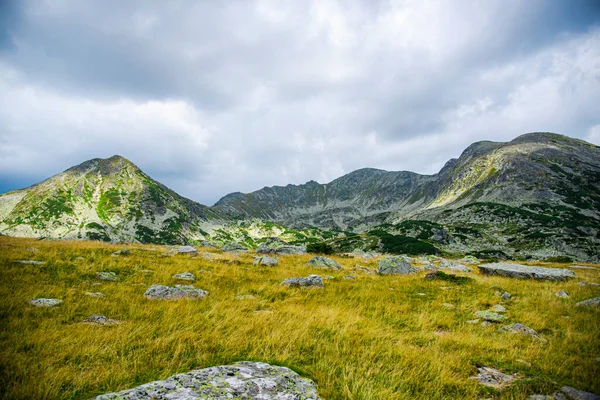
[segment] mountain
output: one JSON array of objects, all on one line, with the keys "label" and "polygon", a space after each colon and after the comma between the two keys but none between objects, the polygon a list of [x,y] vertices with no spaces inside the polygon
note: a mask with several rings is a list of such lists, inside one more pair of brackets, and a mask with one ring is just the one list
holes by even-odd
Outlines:
[{"label": "mountain", "polygon": [[183,243],[192,238],[203,238],[206,233],[202,228],[208,228],[220,221],[220,217],[208,207],[201,205],[183,197],[152,179],[127,159],[116,155],[106,159],[92,159],[28,188],[0,195],[0,232],[13,236],[46,237],[69,239],[116,240],[164,243]]}]

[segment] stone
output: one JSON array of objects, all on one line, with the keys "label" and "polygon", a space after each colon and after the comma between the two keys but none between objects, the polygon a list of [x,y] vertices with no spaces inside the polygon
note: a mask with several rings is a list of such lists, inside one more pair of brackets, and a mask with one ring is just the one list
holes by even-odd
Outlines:
[{"label": "stone", "polygon": [[97,272],[97,275],[100,280],[109,281],[118,281],[118,278],[114,272]]},{"label": "stone", "polygon": [[476,313],[475,311],[475,316],[486,321],[498,323],[507,320],[507,317],[498,313],[489,311],[477,311]]},{"label": "stone", "polygon": [[583,286],[587,286],[600,287],[600,283],[595,283],[582,281],[578,283],[578,285]]},{"label": "stone", "polygon": [[115,257],[123,255],[129,255],[131,254],[131,250],[127,249],[123,249],[116,251],[111,254],[111,256]]},{"label": "stone", "polygon": [[586,266],[577,265],[573,265],[568,268],[579,269],[590,269],[592,270],[597,269],[596,267]]},{"label": "stone", "polygon": [[434,264],[428,262],[423,265],[423,269],[426,270],[433,271],[437,271],[438,269],[438,267]]},{"label": "stone", "polygon": [[561,392],[567,395],[570,400],[600,400],[600,396],[590,392],[584,392],[568,386],[561,387]]},{"label": "stone", "polygon": [[344,278],[342,279],[347,280],[353,280],[357,278],[355,276],[347,275],[342,277]]},{"label": "stone", "polygon": [[90,324],[99,325],[113,325],[121,323],[121,321],[116,320],[108,318],[102,315],[99,315],[95,314],[88,317],[83,321]]},{"label": "stone", "polygon": [[179,273],[172,276],[172,278],[177,279],[189,281],[195,281],[195,279],[196,279],[194,274],[189,272],[182,272],[184,273]]},{"label": "stone", "polygon": [[103,293],[97,292],[85,292],[84,294],[87,296],[95,298],[101,298],[105,295]]},{"label": "stone", "polygon": [[490,275],[496,275],[514,278],[528,279],[553,280],[566,280],[570,278],[575,278],[574,272],[568,269],[550,268],[535,266],[528,266],[503,262],[479,265],[478,267],[483,274]]},{"label": "stone", "polygon": [[512,295],[509,293],[505,291],[505,292],[496,291],[495,294],[496,296],[500,297],[504,300],[508,300],[512,298]]},{"label": "stone", "polygon": [[293,371],[284,367],[270,365],[265,363],[244,361],[225,366],[217,366],[193,371],[172,376],[165,380],[152,382],[130,389],[98,396],[95,400],[111,400],[176,399],[182,400],[205,399],[219,400],[234,399],[318,400],[316,384],[309,379],[303,378]]},{"label": "stone", "polygon": [[241,253],[246,252],[249,250],[244,246],[238,242],[229,242],[224,245],[222,249],[225,252]]},{"label": "stone", "polygon": [[351,269],[354,271],[360,272],[366,274],[375,274],[376,272],[376,271],[370,268],[363,266],[359,264],[355,264],[355,266]]},{"label": "stone", "polygon": [[37,299],[33,299],[29,300],[29,303],[37,307],[52,307],[60,304],[63,303],[63,300],[52,298],[35,298]]},{"label": "stone", "polygon": [[161,285],[153,285],[148,288],[144,294],[145,297],[149,299],[159,299],[170,300],[186,298],[201,299],[209,295],[207,291],[195,288],[191,285],[176,285],[173,287]]},{"label": "stone", "polygon": [[302,255],[306,253],[306,247],[302,246],[296,246],[290,245],[284,241],[278,238],[274,237],[270,237],[260,244],[256,251],[257,254],[268,254],[291,255]]},{"label": "stone", "polygon": [[267,255],[262,255],[264,256],[255,257],[253,262],[253,266],[254,265],[275,266],[278,265],[278,258],[276,257],[270,257]]},{"label": "stone", "polygon": [[561,290],[555,294],[556,297],[563,298],[570,298],[569,293],[563,290]]},{"label": "stone", "polygon": [[481,324],[482,327],[486,327],[492,325],[492,322],[488,321],[483,321]]},{"label": "stone", "polygon": [[39,249],[34,247],[28,247],[26,250],[30,252],[36,253],[39,252]]},{"label": "stone", "polygon": [[416,273],[419,269],[411,265],[404,257],[400,256],[390,256],[381,259],[378,266],[378,273],[382,275],[399,274],[409,274]]},{"label": "stone", "polygon": [[576,306],[580,307],[584,306],[585,307],[600,307],[600,297],[597,297],[589,299],[576,303]]},{"label": "stone", "polygon": [[457,261],[462,264],[476,264],[480,263],[480,260],[477,258],[471,255],[468,255],[464,257],[461,259]]},{"label": "stone", "polygon": [[490,311],[498,313],[503,313],[507,312],[507,310],[504,306],[500,305],[496,305],[490,309]]},{"label": "stone", "polygon": [[176,253],[178,254],[197,255],[198,255],[198,250],[191,246],[181,246],[176,249]]},{"label": "stone", "polygon": [[47,263],[43,261],[29,260],[16,260],[15,262],[28,265],[43,265]]},{"label": "stone", "polygon": [[472,269],[466,266],[459,264],[457,264],[451,261],[446,260],[442,260],[440,263],[440,268],[448,269],[461,272],[470,272],[473,270]]},{"label": "stone", "polygon": [[499,332],[503,332],[516,333],[518,334],[532,336],[538,339],[541,339],[537,332],[531,328],[525,325],[518,323],[515,323],[503,326],[499,330]]},{"label": "stone", "polygon": [[283,281],[282,285],[289,288],[301,287],[314,288],[323,288],[324,286],[323,281],[321,276],[317,275],[310,275],[307,277],[300,277],[290,278]]},{"label": "stone", "polygon": [[495,369],[487,367],[482,367],[478,369],[479,374],[470,378],[476,380],[485,386],[497,389],[501,389],[509,385],[513,382],[518,379],[518,374],[513,374],[511,375],[505,374]]},{"label": "stone", "polygon": [[306,265],[309,266],[321,268],[325,268],[335,270],[339,270],[343,269],[336,261],[330,258],[322,256],[314,256],[308,261]]}]

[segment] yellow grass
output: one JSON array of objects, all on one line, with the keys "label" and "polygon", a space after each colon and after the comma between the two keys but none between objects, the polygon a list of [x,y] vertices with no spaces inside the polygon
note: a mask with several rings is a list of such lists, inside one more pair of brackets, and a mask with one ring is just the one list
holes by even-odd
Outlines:
[{"label": "yellow grass", "polygon": [[[362,274],[349,270],[358,260],[334,257],[346,270],[332,272],[304,266],[310,256],[283,256],[278,267],[252,267],[253,254],[237,256],[212,252],[214,259],[184,256],[162,257],[167,248],[156,246],[119,246],[88,242],[47,242],[1,237],[0,248],[0,396],[13,399],[66,398],[89,398],[105,392],[120,390],[194,369],[246,360],[260,361],[288,367],[317,382],[319,395],[325,399],[443,399],[466,398],[522,399],[533,393],[549,394],[562,384],[600,393],[600,310],[575,307],[575,302],[600,295],[599,287],[579,286],[577,280],[600,282],[600,270],[574,270],[579,279],[567,283],[518,280],[470,274],[475,280],[465,285],[423,279],[424,272],[411,276],[383,276]],[[176,285],[173,274],[186,271],[196,274],[195,286],[209,291],[211,296],[202,300],[161,301],[144,299],[143,292],[152,284]],[[548,341],[543,343],[529,337],[497,332],[499,327],[465,323],[474,318],[473,312],[503,303],[508,309],[509,322],[521,322],[535,329]],[[480,365],[520,374],[523,379],[503,391],[490,390],[469,379]],[[335,276],[336,280],[326,280],[324,290],[285,289],[279,284],[285,278],[314,274]],[[80,322],[93,313],[124,321],[117,326],[95,326]],[[64,304],[48,309],[32,307],[27,300],[38,297],[63,298]],[[98,271],[116,271],[120,282],[102,282],[95,277]],[[47,265],[25,265],[13,262],[20,259],[45,260]],[[516,298],[503,302],[494,293],[498,290],[511,292]],[[112,252],[121,248],[132,248],[131,256],[110,257]],[[553,295],[560,290],[568,290],[571,299],[560,299]],[[85,296],[87,291],[104,293],[103,299]],[[348,274],[357,275],[355,280],[341,279]],[[443,303],[456,304],[456,308],[443,307]],[[38,247],[38,252],[29,252],[27,247]],[[376,269],[375,260],[365,265]]]}]

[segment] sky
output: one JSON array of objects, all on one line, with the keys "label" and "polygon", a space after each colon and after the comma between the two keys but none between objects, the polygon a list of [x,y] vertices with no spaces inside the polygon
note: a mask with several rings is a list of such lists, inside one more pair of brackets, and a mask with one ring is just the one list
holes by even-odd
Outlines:
[{"label": "sky", "polygon": [[220,0],[128,0],[0,0],[0,192],[26,187],[91,158],[105,158],[118,154],[129,159],[152,177],[188,198],[210,205],[229,192],[249,192],[271,185],[301,184],[313,179],[324,184],[355,169],[370,167],[433,174],[472,143],[481,140],[508,141],[527,132],[550,131],[600,144],[600,0],[401,0]]}]

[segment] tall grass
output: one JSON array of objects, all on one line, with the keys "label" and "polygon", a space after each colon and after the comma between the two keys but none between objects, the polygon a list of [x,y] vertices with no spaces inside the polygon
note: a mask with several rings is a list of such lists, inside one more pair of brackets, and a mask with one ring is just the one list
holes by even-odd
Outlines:
[{"label": "tall grass", "polygon": [[[376,262],[333,257],[347,268],[343,271],[326,271],[304,265],[310,256],[282,256],[277,267],[252,266],[253,254],[235,255],[206,250],[206,256],[162,256],[168,249],[158,246],[120,246],[88,242],[47,242],[1,237],[0,248],[0,396],[13,399],[54,399],[87,398],[106,392],[120,390],[194,369],[246,360],[260,361],[288,367],[317,382],[320,396],[325,399],[443,399],[466,398],[522,399],[535,392],[548,394],[563,384],[600,393],[600,310],[574,307],[577,301],[600,295],[598,287],[578,285],[577,280],[568,282],[541,282],[468,274],[475,279],[467,285],[423,279],[424,272],[410,276],[377,276],[349,270],[357,262],[376,269]],[[171,275],[185,271],[196,274],[195,286],[210,291],[210,296],[202,300],[157,301],[145,299],[143,293],[150,284],[179,284]],[[475,312],[502,302],[508,309],[509,322],[521,322],[537,330],[548,342],[543,343],[532,338],[498,332],[498,327],[467,323]],[[518,373],[523,378],[502,392],[488,389],[469,379],[480,365]],[[279,285],[283,279],[313,273],[333,276],[322,290],[290,290]],[[124,322],[118,326],[97,326],[81,323],[90,314],[101,314]],[[32,307],[27,300],[37,297],[55,297],[65,300],[62,305],[47,309]],[[580,279],[600,282],[600,270],[574,270]],[[120,277],[118,282],[99,281],[96,276],[97,271],[113,271]],[[14,262],[23,258],[46,261],[45,265],[25,265]],[[499,290],[511,292],[515,298],[503,302],[494,293]],[[111,257],[112,252],[125,247],[132,249],[130,256]],[[571,299],[560,299],[553,295],[560,290],[568,290]],[[84,292],[103,292],[104,298],[90,298]],[[342,279],[347,274],[357,275],[355,280]],[[455,308],[443,307],[444,302],[455,304]],[[37,253],[26,250],[35,246]]]}]

